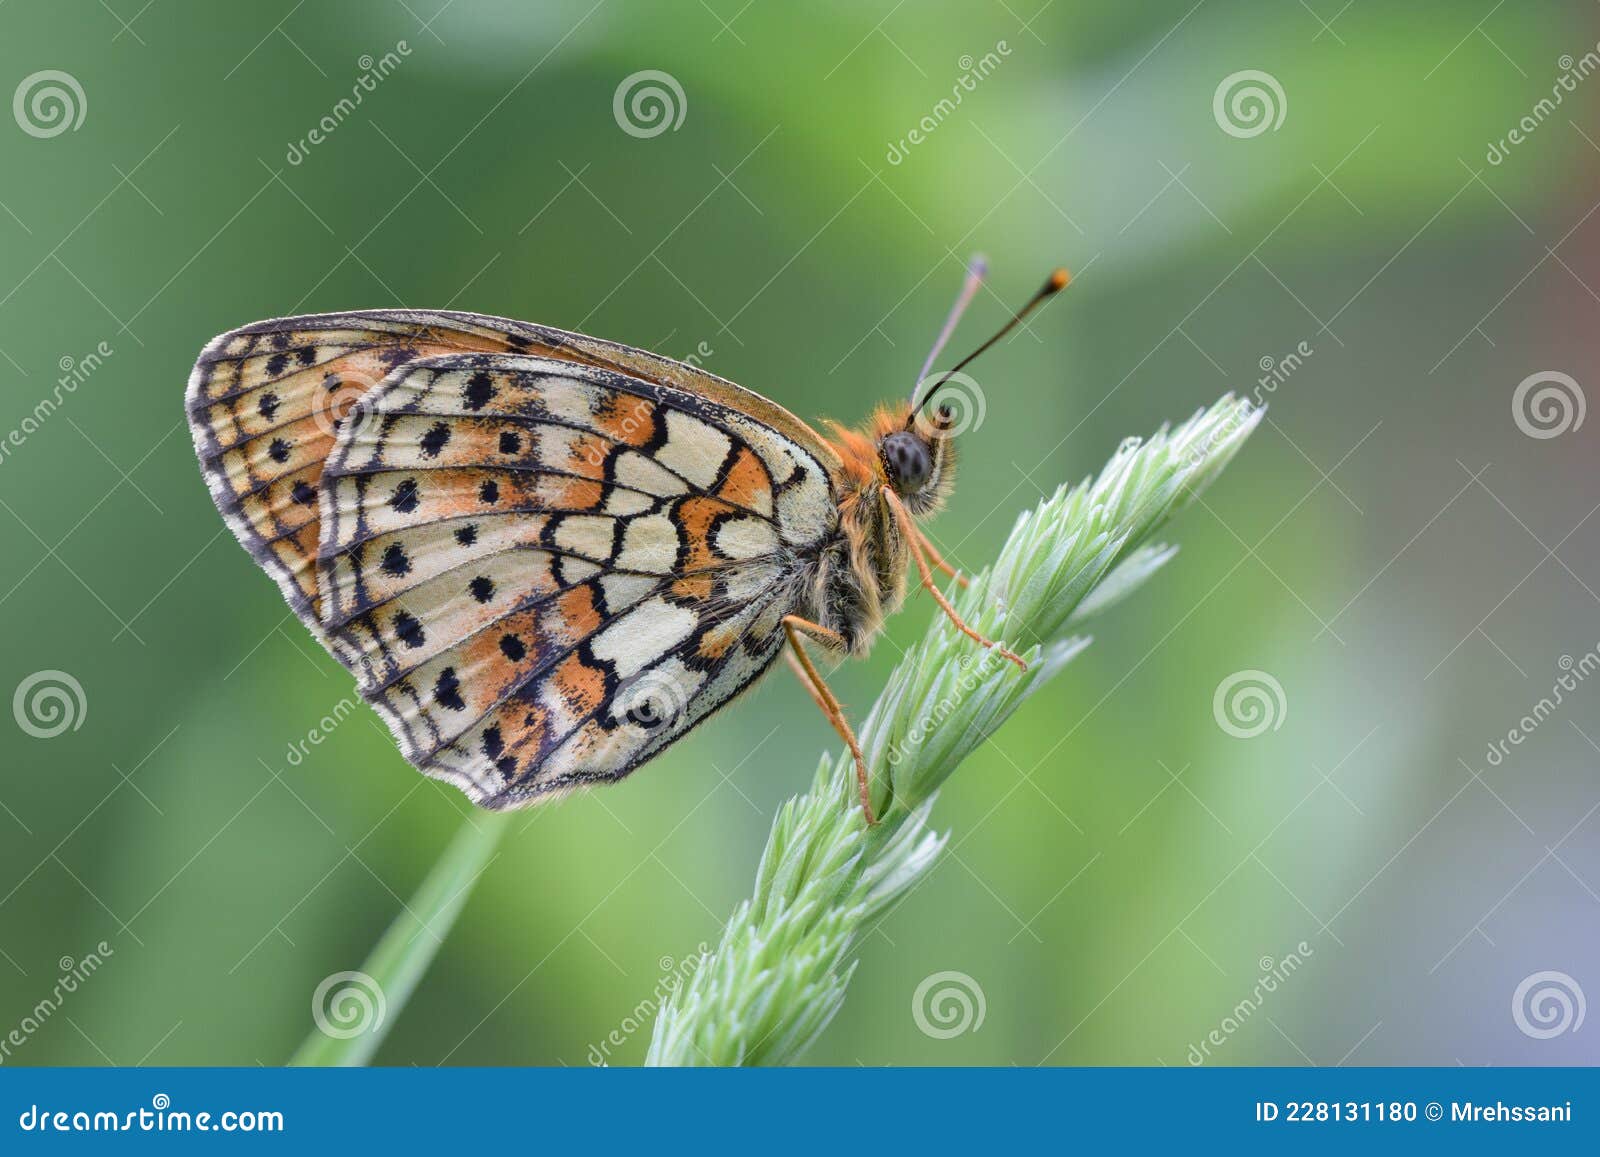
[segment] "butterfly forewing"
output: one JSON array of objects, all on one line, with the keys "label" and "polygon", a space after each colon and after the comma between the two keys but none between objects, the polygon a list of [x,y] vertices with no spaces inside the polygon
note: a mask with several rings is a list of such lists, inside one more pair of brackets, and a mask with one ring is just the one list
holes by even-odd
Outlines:
[{"label": "butterfly forewing", "polygon": [[[219,509],[318,636],[351,669],[413,763],[489,806],[513,806],[590,781],[620,778],[691,728],[763,673],[783,645],[781,623],[811,579],[818,550],[838,530],[830,448],[783,409],[689,366],[577,335],[474,315],[373,313],[290,319],[248,327],[211,343],[190,381],[190,421]],[[330,421],[326,381],[378,371],[383,373]],[[318,500],[285,512],[281,497],[303,482]],[[287,461],[263,450],[276,437],[290,441]],[[251,419],[269,392],[272,418]]]}]

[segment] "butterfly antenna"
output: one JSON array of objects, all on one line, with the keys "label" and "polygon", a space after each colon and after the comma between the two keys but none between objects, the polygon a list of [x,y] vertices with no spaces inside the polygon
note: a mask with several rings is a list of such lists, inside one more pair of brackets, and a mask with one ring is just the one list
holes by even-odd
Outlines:
[{"label": "butterfly antenna", "polygon": [[917,414],[927,406],[937,392],[949,379],[1006,336],[1031,313],[1050,297],[1066,287],[1070,281],[1070,275],[1066,269],[1058,268],[1051,275],[1044,285],[993,335],[934,382],[919,403],[916,396],[917,391],[913,391],[911,412],[906,428],[911,426]]},{"label": "butterfly antenna", "polygon": [[980,287],[987,273],[987,260],[982,254],[974,254],[969,261],[963,285],[946,318],[916,378],[918,384],[925,380],[933,363],[944,349],[960,318]]}]

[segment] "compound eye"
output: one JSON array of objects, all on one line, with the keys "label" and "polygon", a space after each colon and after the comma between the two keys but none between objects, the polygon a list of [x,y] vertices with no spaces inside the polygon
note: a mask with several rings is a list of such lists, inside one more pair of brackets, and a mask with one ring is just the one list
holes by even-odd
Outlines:
[{"label": "compound eye", "polygon": [[927,483],[933,467],[928,449],[921,439],[906,430],[888,435],[881,444],[881,454],[891,482],[897,492],[903,495],[920,491]]}]

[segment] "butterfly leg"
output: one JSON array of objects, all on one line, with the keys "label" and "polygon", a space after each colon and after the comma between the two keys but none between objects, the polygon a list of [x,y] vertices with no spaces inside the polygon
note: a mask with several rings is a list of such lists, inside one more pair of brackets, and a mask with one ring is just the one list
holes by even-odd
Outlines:
[{"label": "butterfly leg", "polygon": [[785,648],[784,655],[787,664],[809,696],[825,716],[830,716],[831,712],[828,703],[819,693],[806,671],[797,658],[794,650],[790,648]]},{"label": "butterfly leg", "polygon": [[833,631],[795,615],[786,615],[782,621],[790,646],[789,658],[792,666],[815,702],[851,752],[855,767],[862,809],[868,825],[875,825],[877,821],[871,802],[866,763],[858,741],[844,714],[842,706],[828,687],[807,653],[801,641],[801,634],[805,634],[831,645],[842,645],[843,639]]},{"label": "butterfly leg", "polygon": [[913,521],[912,526],[916,536],[933,567],[954,579],[964,588],[970,585],[969,580],[952,567],[942,556],[933,545],[927,535]]},{"label": "butterfly leg", "polygon": [[984,648],[990,648],[1025,671],[1027,667],[1025,661],[1011,651],[982,635],[967,625],[936,585],[925,551],[925,546],[911,516],[892,489],[885,487],[881,491],[907,538],[911,553],[918,570],[922,586],[928,590],[939,606],[961,632]]}]

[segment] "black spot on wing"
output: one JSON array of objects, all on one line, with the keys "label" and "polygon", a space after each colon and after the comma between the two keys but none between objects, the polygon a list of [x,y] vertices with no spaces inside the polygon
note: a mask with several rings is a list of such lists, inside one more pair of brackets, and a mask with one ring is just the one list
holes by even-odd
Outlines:
[{"label": "black spot on wing", "polygon": [[491,399],[495,392],[491,375],[481,371],[470,376],[463,390],[463,402],[467,409],[474,411],[481,410]]},{"label": "black spot on wing", "polygon": [[380,563],[380,568],[387,574],[397,577],[403,576],[411,570],[411,562],[400,543],[392,543],[386,548]]},{"label": "black spot on wing", "polygon": [[389,500],[389,505],[399,513],[408,514],[415,510],[419,501],[417,481],[412,478],[405,478],[396,487]]},{"label": "black spot on wing", "polygon": [[421,624],[413,615],[403,611],[396,615],[393,624],[396,635],[403,644],[411,648],[421,647],[427,640]]},{"label": "black spot on wing", "polygon": [[450,710],[457,711],[465,710],[466,704],[460,694],[460,683],[453,668],[446,668],[440,673],[434,688],[434,698],[442,706]]},{"label": "black spot on wing", "polygon": [[438,422],[429,428],[420,439],[420,449],[424,457],[433,458],[438,456],[450,439],[451,433],[450,427],[445,422]]}]

